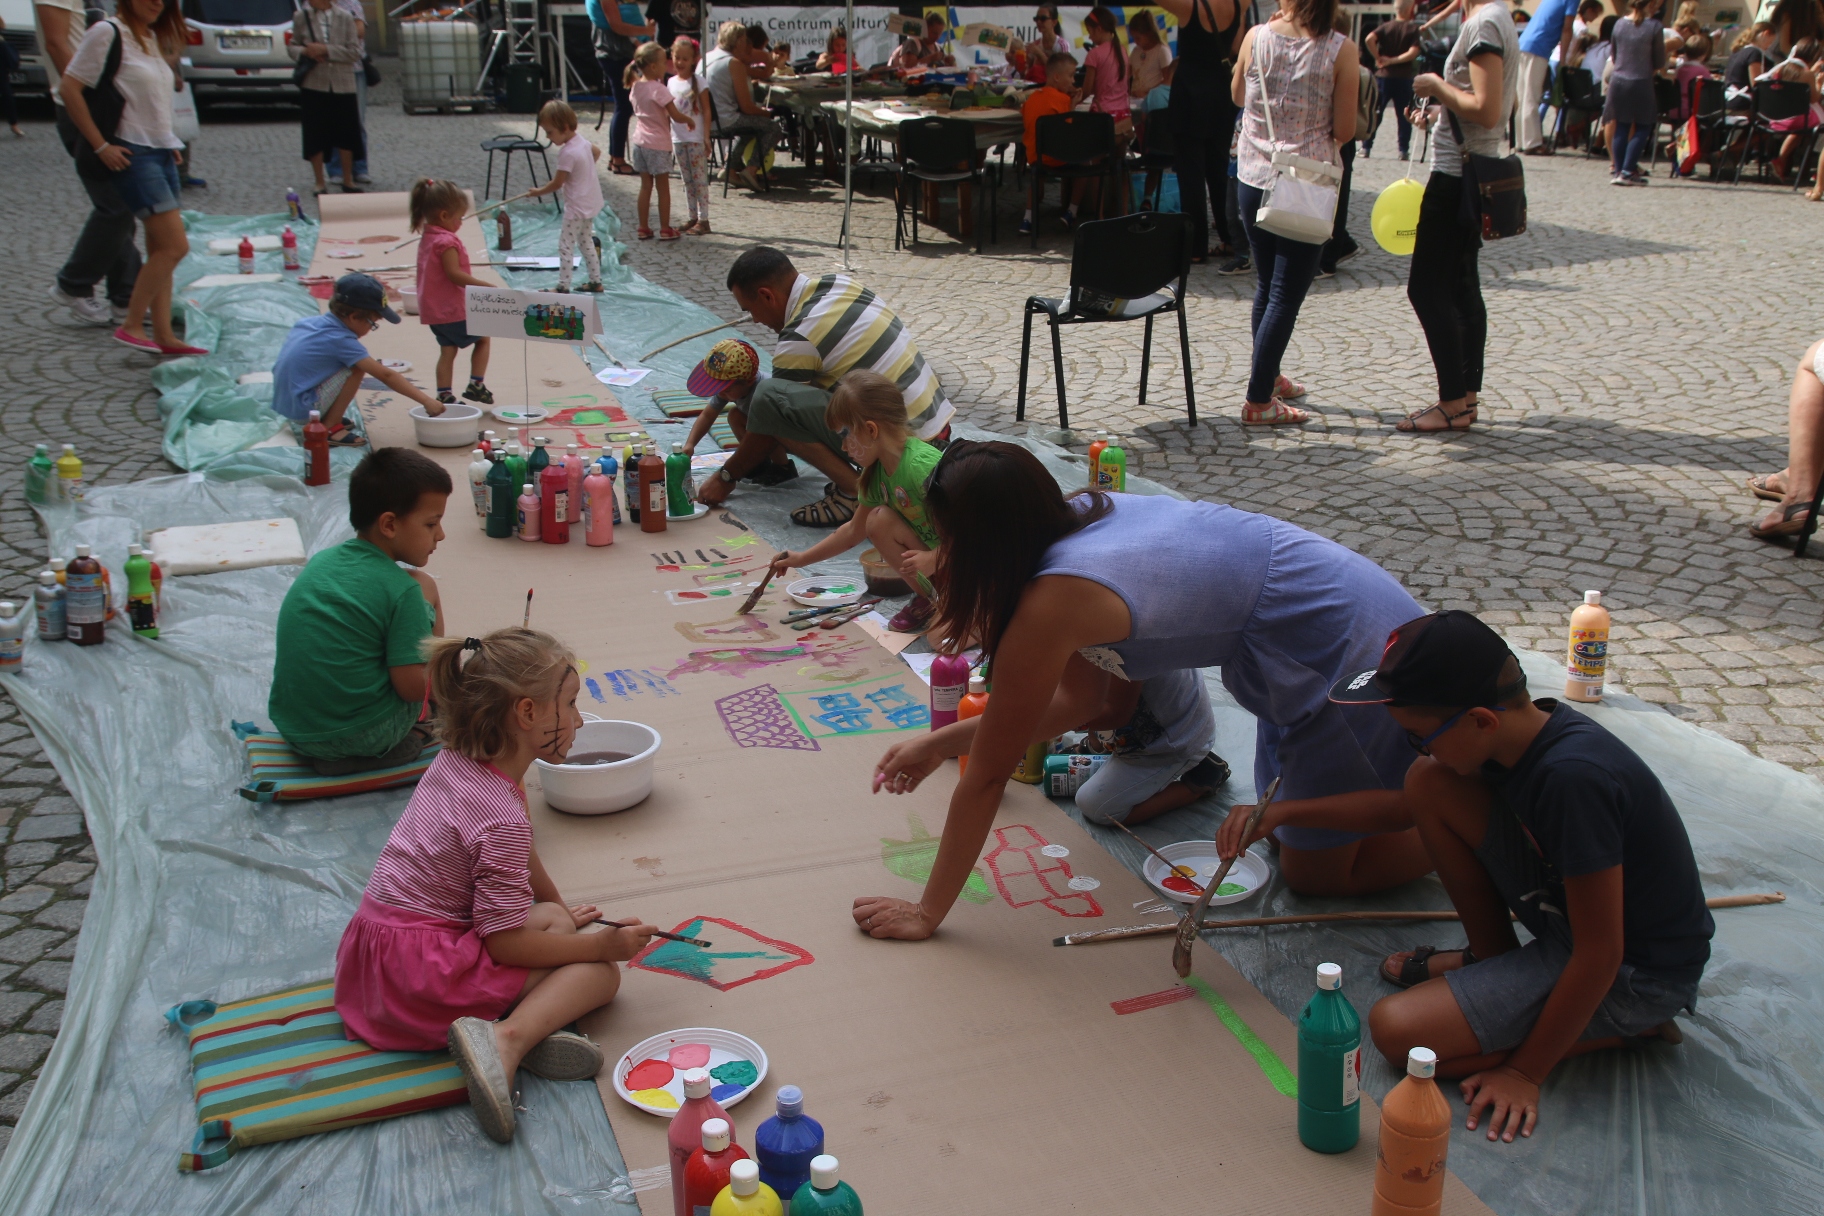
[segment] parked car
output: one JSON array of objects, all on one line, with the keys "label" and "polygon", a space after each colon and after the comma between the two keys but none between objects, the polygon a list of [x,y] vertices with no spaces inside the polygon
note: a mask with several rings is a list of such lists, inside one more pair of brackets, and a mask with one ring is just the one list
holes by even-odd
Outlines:
[{"label": "parked car", "polygon": [[5,24],[4,32],[0,34],[18,55],[21,66],[12,73],[12,85],[17,94],[48,93],[48,61],[38,44],[31,0],[0,0],[0,18]]},{"label": "parked car", "polygon": [[291,36],[295,0],[183,0],[182,9],[188,23],[184,73],[200,103],[229,97],[286,100],[296,99],[297,91],[292,79],[294,65],[286,49]]}]

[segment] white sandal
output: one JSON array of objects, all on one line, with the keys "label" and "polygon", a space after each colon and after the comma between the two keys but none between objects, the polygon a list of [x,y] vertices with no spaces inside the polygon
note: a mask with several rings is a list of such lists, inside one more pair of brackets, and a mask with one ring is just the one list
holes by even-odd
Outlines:
[{"label": "white sandal", "polygon": [[1267,405],[1257,406],[1244,402],[1240,420],[1243,424],[1252,426],[1297,425],[1307,422],[1310,416],[1308,412],[1298,407],[1289,405],[1276,395]]}]

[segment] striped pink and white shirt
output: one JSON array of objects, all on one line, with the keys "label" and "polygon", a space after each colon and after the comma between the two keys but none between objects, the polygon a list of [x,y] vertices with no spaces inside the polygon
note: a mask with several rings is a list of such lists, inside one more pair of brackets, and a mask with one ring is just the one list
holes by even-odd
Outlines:
[{"label": "striped pink and white shirt", "polygon": [[524,926],[533,903],[529,867],[532,833],[522,790],[491,765],[476,761],[446,748],[434,758],[381,852],[366,892],[382,904],[472,925],[482,937]]}]

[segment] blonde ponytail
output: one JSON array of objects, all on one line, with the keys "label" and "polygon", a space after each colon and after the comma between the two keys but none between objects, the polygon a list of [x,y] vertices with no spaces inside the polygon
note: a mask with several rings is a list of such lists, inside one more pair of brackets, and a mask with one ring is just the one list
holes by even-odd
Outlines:
[{"label": "blonde ponytail", "polygon": [[507,751],[514,707],[523,697],[538,702],[555,700],[576,659],[571,651],[553,637],[530,629],[508,628],[495,631],[479,639],[434,638],[425,643],[429,693],[436,710],[436,730],[442,745],[478,761],[489,761]]}]

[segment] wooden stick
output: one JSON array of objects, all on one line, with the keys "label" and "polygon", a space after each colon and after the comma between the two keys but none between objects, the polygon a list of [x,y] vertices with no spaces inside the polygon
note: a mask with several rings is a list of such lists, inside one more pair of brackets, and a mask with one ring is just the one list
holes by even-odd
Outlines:
[{"label": "wooden stick", "polygon": [[[1201,922],[1200,929],[1206,931],[1232,928],[1361,921],[1458,921],[1459,914],[1452,910],[1435,911],[1358,911]],[[1054,939],[1053,946],[1066,946],[1099,941],[1163,935],[1177,931],[1177,923],[1128,926],[1070,934]],[[1706,900],[1707,906],[1713,909],[1755,906],[1783,903],[1786,898],[1780,891],[1715,897]]]},{"label": "wooden stick", "polygon": [[642,356],[640,361],[644,363],[650,360],[657,354],[699,337],[745,323],[751,319],[746,313],[735,320],[724,322],[684,336],[653,349]]},{"label": "wooden stick", "polygon": [[[504,199],[482,207],[464,216],[464,221],[470,218],[475,218],[489,211],[505,205],[510,202],[522,200],[530,195],[532,191],[528,191],[508,199]],[[389,247],[385,252],[391,253],[421,239],[422,233],[405,239]]]},{"label": "wooden stick", "polygon": [[1169,874],[1191,880],[1195,880],[1196,872],[1193,868],[1172,862],[1118,819],[1110,819],[1109,822],[1121,830],[1166,866]]},{"label": "wooden stick", "polygon": [[607,345],[603,335],[598,334],[593,336],[593,341],[610,361],[623,370],[628,370],[627,365],[614,356]]}]

